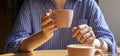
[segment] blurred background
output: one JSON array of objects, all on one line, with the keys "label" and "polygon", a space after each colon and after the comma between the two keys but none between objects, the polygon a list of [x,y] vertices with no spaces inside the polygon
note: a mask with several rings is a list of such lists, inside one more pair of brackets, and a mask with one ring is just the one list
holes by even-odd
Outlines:
[{"label": "blurred background", "polygon": [[109,27],[113,33],[115,37],[117,43],[120,45],[120,0],[99,0],[99,4],[104,15],[107,22],[109,26]]},{"label": "blurred background", "polygon": [[[0,54],[4,53],[3,52],[4,47],[6,38],[7,38],[9,33],[11,29],[15,19],[18,13],[20,8],[23,1],[24,0],[0,0]],[[99,1],[99,4],[101,8],[101,9],[103,12],[107,22],[110,28],[115,36],[116,42],[119,43],[120,43],[119,39],[120,41],[120,24],[119,26],[120,22],[119,24],[120,18],[119,20],[120,16],[120,10],[119,12],[120,8],[120,5],[119,7],[120,3],[119,4],[120,0],[98,0],[100,1],[96,0],[98,3]]]},{"label": "blurred background", "polygon": [[5,45],[5,41],[12,27],[14,21],[19,10],[19,8],[20,8],[23,1],[24,0],[0,0],[0,54],[3,53],[4,45]]}]

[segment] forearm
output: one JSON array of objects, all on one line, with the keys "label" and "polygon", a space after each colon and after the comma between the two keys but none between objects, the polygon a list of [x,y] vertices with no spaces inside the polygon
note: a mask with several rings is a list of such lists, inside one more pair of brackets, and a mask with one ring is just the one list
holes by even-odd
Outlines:
[{"label": "forearm", "polygon": [[[103,42],[100,41],[102,40],[96,39],[95,40],[93,46],[94,44],[95,48],[101,49],[103,51],[108,51],[108,44],[103,40],[102,39]],[[102,45],[102,46],[101,47],[101,45]]]},{"label": "forearm", "polygon": [[[45,42],[49,40],[48,36],[46,34],[45,36],[42,30],[41,32],[39,32],[35,34],[34,34],[23,41],[20,46],[20,51],[32,51],[39,46],[40,46],[45,43]],[[50,37],[50,36],[49,35],[49,37]]]}]

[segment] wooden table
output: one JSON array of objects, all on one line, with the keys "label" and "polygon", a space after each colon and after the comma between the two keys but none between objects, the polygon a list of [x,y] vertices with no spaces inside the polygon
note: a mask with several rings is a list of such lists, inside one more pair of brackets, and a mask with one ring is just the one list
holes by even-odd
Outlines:
[{"label": "wooden table", "polygon": [[[1,55],[0,56],[68,56],[67,51],[68,50],[36,50],[38,51],[29,52],[17,53],[13,54],[15,53],[9,53]],[[111,53],[109,53],[105,52],[104,55],[105,56],[112,56]],[[120,50],[120,48],[118,49]],[[118,55],[119,56],[120,54]],[[119,51],[119,52],[120,52],[120,51]]]}]

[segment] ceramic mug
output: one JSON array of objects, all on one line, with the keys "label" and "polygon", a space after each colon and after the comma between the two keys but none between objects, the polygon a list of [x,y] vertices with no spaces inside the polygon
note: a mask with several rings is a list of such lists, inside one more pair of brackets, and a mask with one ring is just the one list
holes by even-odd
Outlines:
[{"label": "ceramic mug", "polygon": [[69,28],[71,26],[73,18],[73,10],[69,9],[57,9],[53,11],[54,18],[56,21],[57,27],[60,28]]},{"label": "ceramic mug", "polygon": [[85,45],[81,44],[70,44],[72,45],[68,45],[67,48],[68,52],[68,56],[95,56],[96,53],[99,53],[100,56],[103,56],[103,52],[99,49],[96,49],[92,46]]}]

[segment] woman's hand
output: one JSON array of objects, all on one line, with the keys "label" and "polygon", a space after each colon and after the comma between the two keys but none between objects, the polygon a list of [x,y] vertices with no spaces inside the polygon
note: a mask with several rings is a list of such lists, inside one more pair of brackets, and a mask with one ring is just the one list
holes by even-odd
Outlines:
[{"label": "woman's hand", "polygon": [[50,8],[48,11],[48,13],[47,13],[42,17],[41,24],[42,29],[43,33],[43,35],[44,35],[48,38],[52,37],[53,35],[53,33],[56,29],[57,31],[56,23],[54,19],[50,17],[52,13],[52,10]]},{"label": "woman's hand", "polygon": [[95,39],[95,35],[92,29],[92,28],[85,24],[81,25],[77,27],[73,27],[72,30],[72,36],[75,38],[76,37],[78,41],[79,41],[83,44],[93,45],[93,43]]},{"label": "woman's hand", "polygon": [[[45,14],[42,19],[41,22],[42,31],[39,32],[34,34],[27,38],[23,40],[22,44],[21,42],[20,50],[18,51],[32,51],[38,47],[42,45],[50,39],[53,35],[53,30],[54,32],[57,28],[56,25],[55,20],[53,20],[50,16],[52,12],[52,10],[49,10],[48,13]],[[26,44],[27,44],[27,45],[26,46]]]}]

